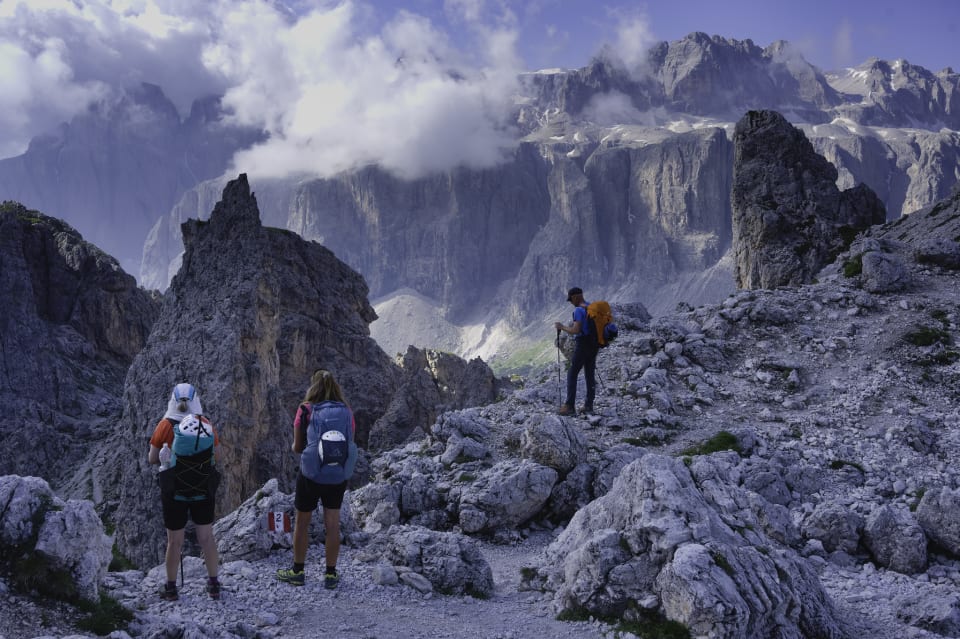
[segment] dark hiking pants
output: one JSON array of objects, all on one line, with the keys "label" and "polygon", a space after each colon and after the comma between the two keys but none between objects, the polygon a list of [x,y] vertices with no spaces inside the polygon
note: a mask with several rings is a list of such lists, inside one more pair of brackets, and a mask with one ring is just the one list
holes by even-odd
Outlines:
[{"label": "dark hiking pants", "polygon": [[567,387],[566,404],[574,409],[577,390],[577,379],[582,368],[585,372],[586,392],[585,406],[592,410],[595,397],[595,382],[596,360],[599,348],[584,339],[577,339],[574,353],[570,363],[567,378]]}]

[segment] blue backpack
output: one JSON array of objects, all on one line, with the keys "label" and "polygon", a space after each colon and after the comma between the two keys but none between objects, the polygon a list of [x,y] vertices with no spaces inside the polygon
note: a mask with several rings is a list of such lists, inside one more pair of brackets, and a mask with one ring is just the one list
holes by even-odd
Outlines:
[{"label": "blue backpack", "polygon": [[[347,406],[339,402],[326,401],[312,405],[309,422],[306,433],[307,444],[301,455],[301,472],[310,479],[320,484],[333,484],[340,483],[350,478],[356,458],[356,447],[352,439],[352,414]],[[304,423],[305,406],[301,406],[300,424]]]}]

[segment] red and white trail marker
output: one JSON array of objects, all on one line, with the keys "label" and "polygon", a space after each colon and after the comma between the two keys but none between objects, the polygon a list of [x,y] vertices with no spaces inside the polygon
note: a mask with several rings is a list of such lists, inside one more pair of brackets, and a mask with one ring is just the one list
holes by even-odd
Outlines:
[{"label": "red and white trail marker", "polygon": [[268,530],[273,531],[280,531],[289,533],[292,529],[289,515],[285,512],[268,512]]}]

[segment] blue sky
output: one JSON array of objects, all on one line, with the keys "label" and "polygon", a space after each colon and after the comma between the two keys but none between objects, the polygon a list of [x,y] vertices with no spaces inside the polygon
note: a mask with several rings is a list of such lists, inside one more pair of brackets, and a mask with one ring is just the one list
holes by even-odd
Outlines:
[{"label": "blue sky", "polygon": [[807,60],[826,71],[860,64],[872,56],[890,60],[902,58],[936,72],[948,65],[960,71],[960,0],[818,0],[796,1],[772,0],[658,0],[645,2],[602,0],[537,0],[502,2],[471,0],[409,0],[405,2],[373,1],[381,19],[388,19],[402,9],[427,16],[443,29],[468,43],[472,38],[463,15],[473,11],[488,24],[503,23],[505,13],[511,13],[520,34],[517,47],[528,68],[582,67],[603,44],[617,42],[618,31],[633,20],[643,22],[650,42],[677,40],[694,31],[736,39],[751,39],[761,48],[781,38],[797,46]]},{"label": "blue sky", "polygon": [[503,122],[517,91],[517,73],[530,69],[585,66],[602,45],[627,64],[639,62],[650,45],[700,31],[766,46],[779,39],[789,40],[810,62],[825,70],[860,64],[870,57],[902,58],[935,71],[949,65],[960,71],[960,0],[866,1],[650,0],[642,3],[613,0],[315,0],[0,0],[0,158],[23,153],[31,137],[48,131],[125,86],[144,81],[160,85],[184,115],[195,98],[221,93],[238,123],[263,128],[270,133],[269,141],[235,159],[235,168],[271,176],[300,170],[326,175],[360,164],[376,162],[402,175],[416,175],[457,165],[484,166],[495,163],[512,144]]}]

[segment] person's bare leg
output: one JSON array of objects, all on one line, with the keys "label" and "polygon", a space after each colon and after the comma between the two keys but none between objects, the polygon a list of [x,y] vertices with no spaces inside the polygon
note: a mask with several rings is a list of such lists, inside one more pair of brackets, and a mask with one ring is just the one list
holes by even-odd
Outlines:
[{"label": "person's bare leg", "polygon": [[217,577],[218,573],[219,559],[217,547],[212,530],[212,524],[197,525],[196,530],[197,540],[203,552],[205,566],[210,577]]},{"label": "person's bare leg", "polygon": [[178,571],[182,546],[185,534],[185,529],[175,530],[167,529],[167,544],[165,558],[165,569],[168,582],[176,582]]},{"label": "person's bare leg", "polygon": [[335,567],[337,563],[340,546],[340,509],[324,509],[325,543],[326,565],[330,567]]},{"label": "person's bare leg", "polygon": [[312,511],[303,512],[298,510],[296,513],[293,537],[293,559],[294,563],[302,564],[305,563],[306,556],[309,539],[308,535],[310,522],[312,517]]}]

